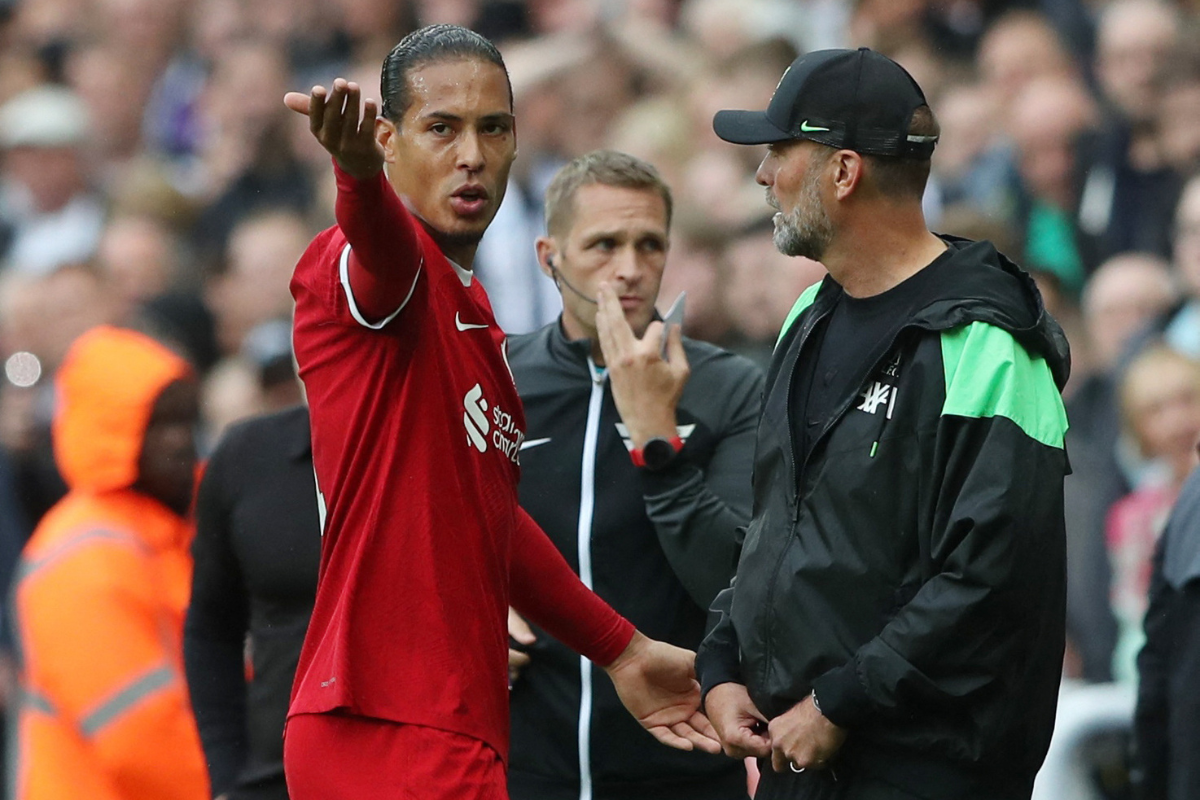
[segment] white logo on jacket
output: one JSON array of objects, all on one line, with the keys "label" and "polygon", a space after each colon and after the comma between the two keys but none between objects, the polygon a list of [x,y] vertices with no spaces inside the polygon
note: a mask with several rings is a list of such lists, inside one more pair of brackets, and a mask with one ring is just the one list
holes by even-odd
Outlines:
[{"label": "white logo on jacket", "polygon": [[886,418],[891,419],[897,392],[897,387],[886,384],[879,381],[873,381],[858,395],[863,398],[862,404],[858,405],[857,409],[865,412],[874,415],[880,405],[886,404]]}]

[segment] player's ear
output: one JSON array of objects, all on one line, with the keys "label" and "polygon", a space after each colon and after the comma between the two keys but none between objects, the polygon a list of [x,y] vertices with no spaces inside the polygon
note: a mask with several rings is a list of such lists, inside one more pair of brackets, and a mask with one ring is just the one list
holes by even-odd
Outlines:
[{"label": "player's ear", "polygon": [[374,132],[376,142],[382,150],[385,162],[389,164],[395,163],[396,157],[394,150],[398,133],[395,123],[381,114],[376,118]]},{"label": "player's ear", "polygon": [[559,258],[559,253],[557,244],[552,236],[540,236],[534,242],[540,270],[551,279],[555,279],[554,271],[557,267],[556,263]]}]

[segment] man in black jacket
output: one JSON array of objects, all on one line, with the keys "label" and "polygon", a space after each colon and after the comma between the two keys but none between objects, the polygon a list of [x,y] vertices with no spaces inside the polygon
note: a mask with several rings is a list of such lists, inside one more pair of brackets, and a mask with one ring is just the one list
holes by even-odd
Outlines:
[{"label": "man in black jacket", "polygon": [[[703,637],[707,607],[733,575],[737,531],[750,517],[750,471],[762,384],[761,371],[746,359],[683,337],[675,324],[667,334],[654,308],[667,255],[671,192],[651,166],[622,153],[599,151],[582,156],[561,169],[546,192],[547,235],[537,240],[538,259],[563,296],[561,319],[533,333],[509,339],[508,357],[525,410],[528,434],[522,447],[520,501],[589,586],[648,635],[694,650]],[[718,755],[673,750],[657,743],[624,711],[609,681],[596,679],[597,668],[541,631],[531,631],[513,614],[509,629],[523,651],[509,653],[514,673],[509,788],[513,800],[629,799],[728,800],[747,797],[743,765]]]},{"label": "man in black jacket", "polygon": [[1195,756],[1200,748],[1200,609],[1200,470],[1195,470],[1184,486],[1157,548],[1150,588],[1150,603],[1145,619],[1146,644],[1138,656],[1139,687],[1134,729],[1136,746],[1135,771],[1141,800],[1179,800],[1200,797],[1200,767]]},{"label": "man in black jacket", "polygon": [[934,235],[926,228],[920,204],[939,128],[918,85],[899,65],[868,49],[812,51],[786,71],[766,112],[722,111],[713,120],[717,135],[734,143],[770,145],[757,175],[777,213],[775,241],[782,252],[821,260],[831,274],[802,294],[785,323],[768,373],[754,466],[754,509],[733,585],[715,600],[716,624],[696,661],[708,712],[729,754],[764,758],[758,798],[1005,800],[1028,797],[1051,736],[1064,646],[1065,585],[1063,499],[1065,414],[1059,391],[1070,369],[1065,336],[1045,311],[1032,280],[988,243]]}]

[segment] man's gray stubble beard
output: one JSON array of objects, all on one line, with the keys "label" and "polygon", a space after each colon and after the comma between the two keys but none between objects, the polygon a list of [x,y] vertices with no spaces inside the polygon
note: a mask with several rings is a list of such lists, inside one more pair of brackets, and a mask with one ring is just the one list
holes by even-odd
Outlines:
[{"label": "man's gray stubble beard", "polygon": [[805,182],[800,203],[788,214],[778,213],[775,218],[774,244],[781,253],[790,256],[802,256],[819,262],[833,237],[832,224],[820,202],[815,181]]}]

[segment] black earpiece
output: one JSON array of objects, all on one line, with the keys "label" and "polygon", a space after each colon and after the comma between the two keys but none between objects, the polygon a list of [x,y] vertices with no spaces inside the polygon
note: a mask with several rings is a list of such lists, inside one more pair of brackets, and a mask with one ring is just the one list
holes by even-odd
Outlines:
[{"label": "black earpiece", "polygon": [[561,289],[561,285],[565,285],[569,290],[587,302],[593,304],[599,304],[596,299],[584,294],[577,289],[564,277],[555,264],[553,257],[547,255],[547,264],[550,269],[556,284]]}]

